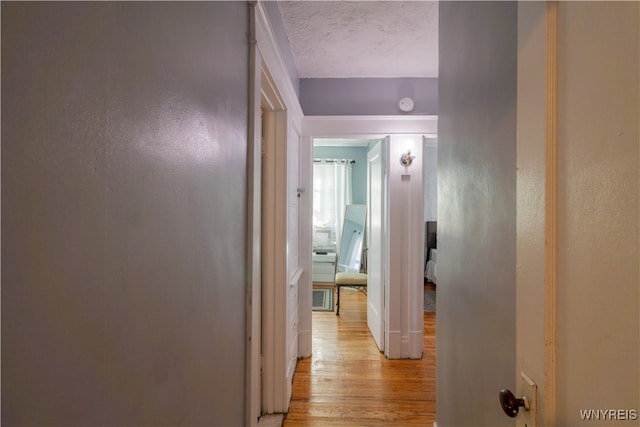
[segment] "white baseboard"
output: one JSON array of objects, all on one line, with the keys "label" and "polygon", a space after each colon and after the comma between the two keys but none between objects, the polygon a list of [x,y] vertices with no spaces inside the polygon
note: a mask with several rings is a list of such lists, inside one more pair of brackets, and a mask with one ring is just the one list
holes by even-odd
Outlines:
[{"label": "white baseboard", "polygon": [[303,330],[299,329],[298,334],[298,358],[307,358],[312,356],[312,350],[310,345],[312,341],[312,334],[311,330]]},{"label": "white baseboard", "polygon": [[417,331],[410,331],[409,336],[408,345],[409,343],[408,352],[408,358],[413,359],[421,359],[423,355],[423,350],[424,346],[423,341],[423,330]]},{"label": "white baseboard", "polygon": [[388,339],[386,345],[385,354],[388,359],[402,359],[402,352],[401,354],[402,347],[402,336],[401,331],[394,331],[390,330],[387,334]]}]

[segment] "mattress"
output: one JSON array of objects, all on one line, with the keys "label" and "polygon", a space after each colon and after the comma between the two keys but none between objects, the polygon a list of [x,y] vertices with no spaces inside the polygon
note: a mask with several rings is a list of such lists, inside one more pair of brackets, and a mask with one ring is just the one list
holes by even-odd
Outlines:
[{"label": "mattress", "polygon": [[430,255],[429,260],[431,260],[435,263],[437,263],[437,254],[438,250],[435,248],[431,248],[430,251]]},{"label": "mattress", "polygon": [[437,249],[432,248],[430,251],[429,261],[427,263],[425,269],[425,277],[430,281],[437,284],[436,260],[437,262]]}]

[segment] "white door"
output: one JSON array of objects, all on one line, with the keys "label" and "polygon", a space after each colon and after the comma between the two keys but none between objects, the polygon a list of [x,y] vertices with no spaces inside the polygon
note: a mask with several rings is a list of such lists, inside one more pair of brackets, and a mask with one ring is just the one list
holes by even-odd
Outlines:
[{"label": "white door", "polygon": [[386,280],[386,241],[385,237],[386,207],[386,160],[389,143],[389,136],[374,145],[368,153],[368,185],[367,222],[368,226],[367,235],[368,258],[367,263],[368,284],[367,295],[367,321],[368,327],[380,351],[385,351],[385,329],[384,316]]},{"label": "white door", "polygon": [[288,285],[285,292],[287,316],[286,321],[286,340],[287,358],[285,372],[286,391],[285,396],[285,408],[287,408],[291,397],[293,377],[297,363],[298,349],[298,300],[299,282],[302,272],[300,264],[300,247],[299,242],[300,228],[299,219],[300,201],[298,190],[300,183],[299,165],[300,161],[300,135],[295,126],[290,125],[287,143],[287,231],[286,244]]}]

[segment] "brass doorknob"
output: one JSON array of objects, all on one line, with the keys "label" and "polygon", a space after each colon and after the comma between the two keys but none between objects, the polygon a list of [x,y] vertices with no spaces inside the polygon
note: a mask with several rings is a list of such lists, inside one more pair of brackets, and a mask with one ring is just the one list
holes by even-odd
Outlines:
[{"label": "brass doorknob", "polygon": [[510,417],[516,417],[518,414],[520,406],[526,409],[524,410],[529,410],[529,403],[526,397],[520,398],[516,398],[514,394],[510,390],[506,389],[502,389],[499,394],[499,398],[501,406],[506,415]]}]

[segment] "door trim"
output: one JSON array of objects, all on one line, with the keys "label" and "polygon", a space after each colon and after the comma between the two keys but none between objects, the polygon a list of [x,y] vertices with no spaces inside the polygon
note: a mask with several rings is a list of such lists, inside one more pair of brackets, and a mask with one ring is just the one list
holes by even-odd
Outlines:
[{"label": "door trim", "polygon": [[[286,324],[286,310],[276,310],[275,301],[279,299],[281,304],[288,305],[281,296],[286,293],[286,227],[268,236],[263,235],[264,228],[260,225],[263,215],[262,198],[262,140],[261,105],[272,112],[274,136],[286,142],[288,138],[287,127],[301,128],[302,110],[262,2],[248,0],[249,16],[249,93],[247,189],[248,196],[247,219],[247,262],[248,268],[246,291],[247,330],[246,334],[245,425],[256,426],[263,412],[262,401],[266,402],[271,412],[284,412],[288,406],[284,374],[280,377],[279,372],[284,373],[286,364],[286,331],[284,327],[278,329],[266,327],[262,336],[264,316],[271,316],[274,325]],[[276,248],[284,254],[284,268],[279,268],[285,280],[275,279],[271,289],[275,294],[274,298],[268,298],[263,311],[261,306],[263,297],[262,291],[263,283],[261,267],[263,252],[262,245]],[[264,376],[274,379],[267,384],[260,384],[260,372],[262,367],[261,342],[269,343],[270,350],[265,350],[269,367],[279,366],[273,373]],[[283,179],[277,180],[275,194],[287,194],[286,172]]]},{"label": "door trim", "polygon": [[267,414],[284,411],[284,381],[278,380],[285,377],[286,343],[286,315],[287,311],[284,284],[287,283],[286,236],[287,223],[286,210],[286,186],[286,169],[287,165],[286,150],[286,112],[267,72],[263,67],[261,99],[263,117],[262,189],[262,234],[261,262],[262,274],[262,325],[261,329],[262,347],[262,383],[261,412]]},{"label": "door trim", "polygon": [[302,135],[316,137],[359,137],[401,134],[423,134],[428,137],[437,137],[437,115],[412,115],[410,116],[307,116],[303,118]]},{"label": "door trim", "polygon": [[545,259],[544,336],[545,343],[544,352],[545,377],[544,382],[544,425],[553,425],[555,421],[556,405],[556,366],[557,362],[556,349],[557,277],[556,253],[557,241],[556,227],[557,223],[557,105],[556,92],[557,70],[557,2],[548,0],[546,15],[547,46],[546,53],[546,113],[545,158]]},{"label": "door trim", "polygon": [[250,37],[249,44],[249,111],[248,130],[247,163],[247,235],[246,239],[247,253],[246,316],[246,355],[245,426],[255,426],[261,413],[260,402],[260,391],[262,386],[260,379],[261,362],[260,358],[261,326],[261,243],[261,207],[262,199],[261,190],[262,182],[261,153],[262,149],[261,136],[261,70],[262,58],[255,37],[255,13],[251,5],[249,16]]}]

